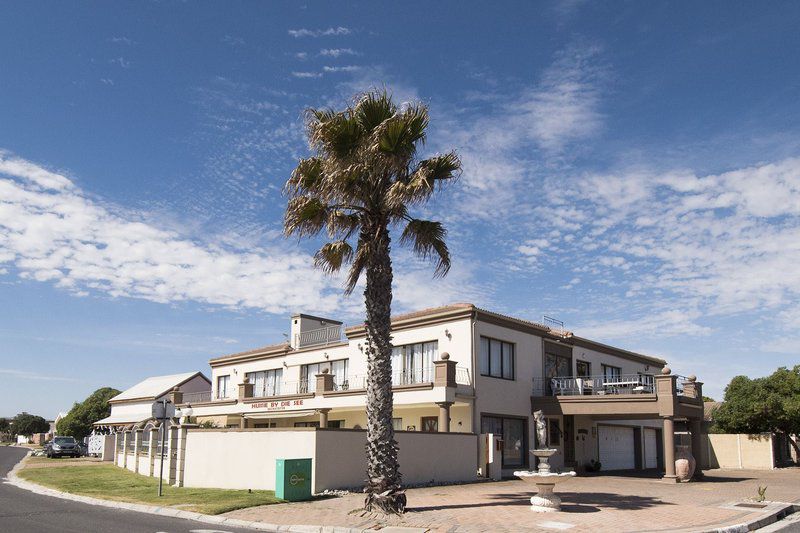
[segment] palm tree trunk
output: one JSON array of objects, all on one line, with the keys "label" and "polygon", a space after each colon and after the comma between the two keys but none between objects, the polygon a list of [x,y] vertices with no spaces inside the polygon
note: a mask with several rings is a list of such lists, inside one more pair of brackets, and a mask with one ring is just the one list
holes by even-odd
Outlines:
[{"label": "palm tree trunk", "polygon": [[395,440],[392,419],[393,402],[391,356],[392,351],[391,336],[392,268],[390,256],[390,237],[386,222],[362,226],[361,238],[370,240],[371,253],[366,268],[366,288],[364,292],[366,312],[367,394],[367,475],[365,509],[370,510],[377,508],[387,513],[403,513],[407,498],[401,487],[401,476],[398,463],[398,446]]}]

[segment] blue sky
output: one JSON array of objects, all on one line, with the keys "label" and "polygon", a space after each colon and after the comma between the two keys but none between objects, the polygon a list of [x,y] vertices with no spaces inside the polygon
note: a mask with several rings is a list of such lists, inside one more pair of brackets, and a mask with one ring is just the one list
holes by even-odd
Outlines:
[{"label": "blue sky", "polygon": [[425,153],[457,148],[465,164],[462,179],[421,211],[446,221],[455,265],[446,280],[431,280],[432,268],[396,248],[396,312],[461,301],[537,321],[544,314],[559,317],[575,333],[666,358],[677,373],[696,373],[716,398],[733,374],[759,375],[799,362],[800,324],[800,82],[800,7],[796,3],[666,2],[595,3],[568,1],[528,3],[327,3],[39,2],[8,5],[0,22],[0,303],[0,417],[26,410],[51,417],[102,385],[124,388],[149,375],[207,369],[208,358],[281,340],[292,311],[317,312],[356,322],[362,310],[360,296],[343,298],[340,281],[312,270],[314,243],[282,239],[282,187],[297,158],[307,154],[300,114],[309,106],[342,106],[356,92],[385,84],[399,100],[420,99],[430,105],[432,122]]}]

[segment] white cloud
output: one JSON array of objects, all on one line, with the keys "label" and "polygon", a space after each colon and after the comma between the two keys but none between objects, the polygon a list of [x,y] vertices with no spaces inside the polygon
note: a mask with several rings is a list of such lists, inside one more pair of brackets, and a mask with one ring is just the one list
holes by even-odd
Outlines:
[{"label": "white cloud", "polygon": [[318,78],[322,77],[322,73],[317,72],[299,71],[295,71],[291,73],[293,74],[292,75],[297,78]]},{"label": "white cloud", "polygon": [[[590,275],[594,281],[614,284],[615,276],[623,274],[627,298],[661,320],[667,317],[667,332],[682,329],[668,326],[678,316],[662,315],[665,307],[683,311],[682,315],[706,321],[714,317],[756,312],[779,328],[796,328],[800,317],[793,309],[800,296],[800,183],[800,158],[790,159],[704,176],[686,170],[651,172],[640,168],[613,173],[584,175],[572,181],[558,179],[559,186],[547,187],[546,206],[537,210],[539,230],[543,231],[551,224],[546,214],[563,210],[579,209],[582,215],[574,218],[580,238],[563,245],[561,261],[581,265],[577,270]],[[654,323],[652,317],[640,319],[645,328]],[[686,324],[686,331],[703,332]],[[593,244],[597,250],[586,250],[588,243]]]},{"label": "white cloud", "polygon": [[336,48],[334,49],[324,49],[320,50],[319,55],[323,56],[336,58],[347,55],[354,56],[360,55],[359,53],[350,48]]},{"label": "white cloud", "polygon": [[326,29],[322,29],[312,30],[304,28],[291,30],[287,30],[289,35],[296,38],[309,37],[340,36],[352,34],[350,28],[340,26],[338,27],[330,27]]},{"label": "white cloud", "polygon": [[226,34],[220,41],[224,43],[233,46],[242,46],[246,44],[244,39],[240,37],[231,36]]},{"label": "white cloud", "polygon": [[156,226],[116,207],[102,205],[92,200],[65,177],[45,170],[29,162],[4,155],[0,162],[0,245],[1,259],[14,267],[21,277],[54,284],[68,291],[99,291],[115,297],[134,297],[162,303],[194,301],[234,308],[255,308],[278,314],[311,307],[321,311],[332,311],[347,307],[341,298],[337,280],[328,278],[313,269],[311,257],[279,247],[248,250],[233,250],[217,244],[202,244]]},{"label": "white cloud", "polygon": [[131,46],[138,44],[138,42],[130,38],[123,36],[115,36],[110,39],[111,42],[117,44],[122,44],[126,45]]},{"label": "white cloud", "polygon": [[125,69],[129,68],[131,64],[130,61],[120,56],[116,58],[109,60],[109,63],[114,64],[116,64]]},{"label": "white cloud", "polygon": [[113,86],[114,84],[114,83],[113,79],[107,78],[101,78],[100,81],[104,84]]},{"label": "white cloud", "polygon": [[[0,266],[5,274],[52,284],[77,296],[93,293],[142,299],[165,304],[190,301],[233,309],[252,309],[281,314],[302,310],[348,317],[359,316],[363,307],[359,290],[353,298],[343,297],[341,276],[330,277],[313,268],[312,256],[292,249],[292,244],[279,236],[265,246],[242,248],[216,241],[199,241],[160,227],[157,223],[113,205],[106,205],[91,198],[65,176],[0,151]],[[446,303],[481,293],[469,289],[472,272],[465,266],[459,264],[445,280],[433,279],[431,265],[410,257],[406,250],[395,255],[395,312]]]},{"label": "white cloud", "polygon": [[0,368],[0,375],[4,375],[9,376],[15,379],[41,381],[76,381],[75,379],[66,377],[48,375],[37,372]]},{"label": "white cloud", "polygon": [[670,310],[636,319],[630,318],[600,322],[594,322],[576,326],[574,333],[582,337],[609,340],[629,339],[636,336],[661,337],[667,337],[679,335],[706,335],[711,333],[711,328],[697,324],[696,320],[701,316],[698,311],[689,312],[677,310]]},{"label": "white cloud", "polygon": [[323,69],[326,72],[354,72],[360,70],[361,68],[360,66],[352,65],[346,66],[324,66]]}]

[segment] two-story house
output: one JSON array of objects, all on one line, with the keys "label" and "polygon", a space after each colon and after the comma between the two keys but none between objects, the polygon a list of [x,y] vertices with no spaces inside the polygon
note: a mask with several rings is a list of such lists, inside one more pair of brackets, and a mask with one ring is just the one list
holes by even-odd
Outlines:
[{"label": "two-story house", "polygon": [[[669,374],[665,360],[595,342],[558,329],[484,310],[470,304],[456,304],[395,316],[392,321],[394,411],[393,420],[396,430],[462,432],[501,435],[502,467],[508,472],[530,465],[530,449],[535,445],[533,411],[542,410],[547,417],[549,445],[560,450],[552,464],[582,469],[592,460],[601,462],[603,470],[665,468],[669,478],[674,450],[673,424],[675,420],[700,421],[702,417],[701,383]],[[269,428],[318,426],[360,429],[366,427],[365,382],[367,373],[364,325],[345,328],[340,321],[302,314],[292,315],[289,341],[212,359],[212,392],[182,395],[183,407],[190,405],[197,422],[210,421],[219,427]]]}]

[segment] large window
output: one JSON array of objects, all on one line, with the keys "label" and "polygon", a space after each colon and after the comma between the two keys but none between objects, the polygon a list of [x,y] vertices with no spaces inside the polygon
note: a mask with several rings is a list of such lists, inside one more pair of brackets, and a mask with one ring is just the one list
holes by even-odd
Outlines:
[{"label": "large window", "polygon": [[525,466],[527,457],[526,420],[522,419],[491,416],[481,416],[481,433],[492,433],[500,437],[503,442],[502,468],[507,468]]},{"label": "large window", "polygon": [[392,358],[393,385],[398,385],[429,382],[433,381],[433,362],[438,354],[438,341],[411,344],[393,347]]},{"label": "large window", "polygon": [[274,369],[263,371],[246,373],[246,376],[253,385],[253,397],[277,396],[281,394],[281,384],[283,373],[283,369]]},{"label": "large window", "polygon": [[619,378],[621,374],[621,369],[618,367],[603,364],[602,368],[604,379],[613,381],[615,378]]},{"label": "large window", "polygon": [[228,398],[230,392],[230,375],[217,376],[217,391],[216,398],[221,399]]},{"label": "large window", "polygon": [[514,367],[515,363],[514,354],[515,348],[514,344],[482,336],[480,339],[480,357],[479,366],[481,375],[512,380],[514,379]]},{"label": "large window", "polygon": [[347,359],[303,365],[301,367],[301,392],[315,392],[316,388],[316,375],[322,373],[322,369],[329,369],[330,373],[334,376],[334,384],[340,389],[346,389],[348,381],[347,377],[348,373],[349,360]]}]

